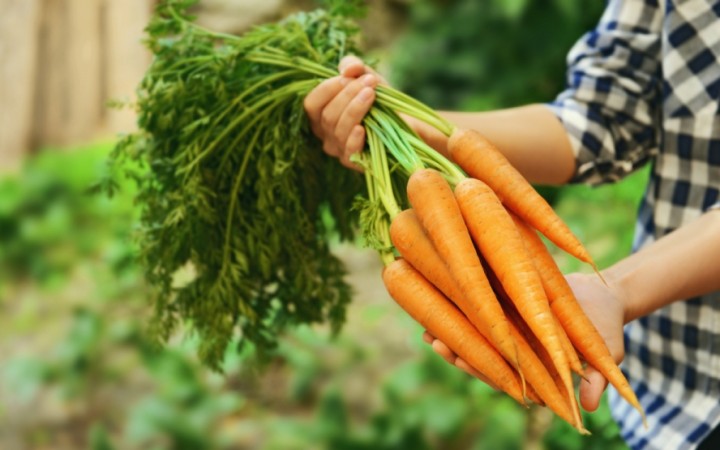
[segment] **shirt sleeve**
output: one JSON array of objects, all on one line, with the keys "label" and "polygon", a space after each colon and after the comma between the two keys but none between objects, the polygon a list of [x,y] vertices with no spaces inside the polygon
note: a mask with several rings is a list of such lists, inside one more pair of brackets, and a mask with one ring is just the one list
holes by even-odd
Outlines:
[{"label": "shirt sleeve", "polygon": [[610,0],[597,28],[583,36],[573,47],[568,55],[567,87],[549,106],[563,124],[569,134],[576,158],[576,172],[572,181],[593,184],[616,181],[642,165],[657,151],[659,139],[661,74],[660,55],[661,48],[660,37],[663,16],[661,7],[654,0]]},{"label": "shirt sleeve", "polygon": [[706,208],[704,212],[706,212],[716,210],[720,210],[720,202],[716,202],[718,203],[715,203]]}]

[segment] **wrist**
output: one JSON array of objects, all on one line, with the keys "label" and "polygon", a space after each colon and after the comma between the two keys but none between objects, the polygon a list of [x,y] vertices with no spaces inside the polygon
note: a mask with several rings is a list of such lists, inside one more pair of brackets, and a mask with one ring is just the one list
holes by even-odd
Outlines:
[{"label": "wrist", "polygon": [[640,317],[642,314],[639,310],[638,305],[642,304],[642,300],[636,302],[639,298],[634,289],[636,274],[632,268],[613,266],[602,272],[602,275],[607,284],[608,288],[612,294],[619,302],[623,311],[623,324],[626,324]]},{"label": "wrist", "polygon": [[623,304],[625,323],[646,315],[677,301],[720,290],[720,270],[717,265],[710,263],[720,251],[720,212],[714,211],[706,214],[661,238],[603,271],[603,275]]}]

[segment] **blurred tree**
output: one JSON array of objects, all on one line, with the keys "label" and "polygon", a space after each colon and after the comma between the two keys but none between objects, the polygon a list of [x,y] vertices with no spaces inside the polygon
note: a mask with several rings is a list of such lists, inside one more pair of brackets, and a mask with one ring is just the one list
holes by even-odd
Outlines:
[{"label": "blurred tree", "polygon": [[565,58],[572,44],[596,23],[604,5],[597,1],[544,0],[488,0],[480,2],[471,0],[418,0],[410,10],[408,31],[396,44],[393,52],[390,78],[397,87],[438,109],[483,110],[551,100],[564,86]]}]

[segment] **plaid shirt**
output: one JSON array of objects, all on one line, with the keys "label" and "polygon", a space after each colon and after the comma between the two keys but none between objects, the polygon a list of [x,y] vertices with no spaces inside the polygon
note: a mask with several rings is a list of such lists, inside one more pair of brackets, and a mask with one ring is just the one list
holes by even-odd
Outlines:
[{"label": "plaid shirt", "polygon": [[[716,0],[667,0],[662,5],[656,0],[610,0],[597,28],[584,36],[569,52],[568,87],[550,106],[568,130],[577,158],[576,181],[595,184],[615,181],[647,162],[652,162],[651,178],[639,210],[634,246],[636,250],[699,216],[718,202],[720,185],[720,117],[718,100],[720,92],[720,2]],[[626,355],[622,367],[648,416],[649,429],[644,429],[639,415],[612,389],[609,393],[610,405],[626,442],[634,449],[693,449],[720,421],[720,292],[675,303],[625,326]]]}]

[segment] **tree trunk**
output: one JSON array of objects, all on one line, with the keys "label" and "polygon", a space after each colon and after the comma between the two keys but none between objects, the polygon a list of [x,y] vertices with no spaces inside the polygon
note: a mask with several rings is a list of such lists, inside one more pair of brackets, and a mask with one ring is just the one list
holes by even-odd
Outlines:
[{"label": "tree trunk", "polygon": [[22,155],[31,144],[30,139],[33,126],[33,109],[35,89],[36,55],[38,43],[38,33],[40,14],[40,0],[3,0],[2,14],[0,14],[0,73],[0,171],[13,171],[18,169]]}]

